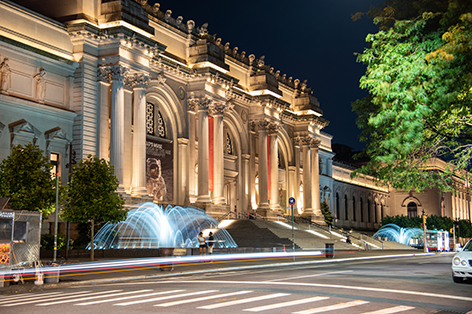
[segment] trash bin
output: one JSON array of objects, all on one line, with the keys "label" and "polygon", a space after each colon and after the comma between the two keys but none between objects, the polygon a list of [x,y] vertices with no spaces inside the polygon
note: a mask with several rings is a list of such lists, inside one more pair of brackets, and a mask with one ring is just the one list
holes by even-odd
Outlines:
[{"label": "trash bin", "polygon": [[45,263],[45,268],[43,268],[44,276],[44,282],[47,283],[59,283],[60,269],[60,262],[56,261],[50,261]]},{"label": "trash bin", "polygon": [[[159,251],[159,257],[170,257],[174,256],[174,248],[160,248]],[[172,271],[173,269],[173,262],[163,262],[165,263],[161,263],[160,266],[161,271]]]},{"label": "trash bin", "polygon": [[335,255],[334,250],[334,243],[326,243],[325,246],[325,254],[326,258],[334,258]]}]

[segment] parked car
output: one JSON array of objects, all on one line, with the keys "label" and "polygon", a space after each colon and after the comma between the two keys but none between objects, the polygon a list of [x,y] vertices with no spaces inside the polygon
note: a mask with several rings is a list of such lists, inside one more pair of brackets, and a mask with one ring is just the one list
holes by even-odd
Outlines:
[{"label": "parked car", "polygon": [[454,255],[452,262],[452,273],[453,281],[457,283],[461,283],[466,279],[472,279],[472,240],[470,240],[464,247],[461,251]]}]

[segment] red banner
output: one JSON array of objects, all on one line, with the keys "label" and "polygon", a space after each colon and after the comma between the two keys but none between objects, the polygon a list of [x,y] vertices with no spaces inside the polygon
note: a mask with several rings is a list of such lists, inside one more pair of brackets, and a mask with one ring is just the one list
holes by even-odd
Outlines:
[{"label": "red banner", "polygon": [[209,115],[208,119],[209,139],[209,191],[214,191],[214,124],[213,117]]}]

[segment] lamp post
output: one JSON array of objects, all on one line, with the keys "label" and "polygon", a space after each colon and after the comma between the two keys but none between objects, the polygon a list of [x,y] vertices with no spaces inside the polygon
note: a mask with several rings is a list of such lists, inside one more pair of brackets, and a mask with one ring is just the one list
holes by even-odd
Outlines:
[{"label": "lamp post", "polygon": [[428,252],[427,243],[426,233],[427,229],[426,224],[426,217],[424,209],[422,211],[423,230],[424,234],[424,252]]},{"label": "lamp post", "polygon": [[59,180],[58,182],[59,176],[59,160],[58,155],[52,155],[56,158],[50,162],[55,166],[56,186],[55,210],[54,239],[54,246],[53,259],[55,262],[57,258],[58,228],[58,204],[59,184]]}]

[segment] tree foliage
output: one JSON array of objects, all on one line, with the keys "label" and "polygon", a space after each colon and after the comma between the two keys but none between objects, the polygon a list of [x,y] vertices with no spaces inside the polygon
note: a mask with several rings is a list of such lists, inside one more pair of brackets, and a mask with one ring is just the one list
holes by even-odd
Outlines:
[{"label": "tree foliage", "polygon": [[329,226],[331,226],[333,223],[334,216],[332,214],[329,208],[329,206],[326,200],[320,204],[320,208],[322,215],[323,213],[325,223]]},{"label": "tree foliage", "polygon": [[[114,173],[113,167],[106,161],[90,154],[86,160],[82,160],[76,165],[74,165],[70,182],[63,190],[61,195],[62,209],[61,218],[66,221],[71,222],[91,223],[91,239],[93,244],[94,228],[96,223],[108,221],[112,223],[123,221],[127,215],[127,210],[123,209],[124,201],[121,195],[115,193],[118,186],[119,182]],[[92,244],[92,261],[94,247]]]},{"label": "tree foliage", "polygon": [[[383,5],[372,8],[368,13],[379,27],[377,34],[369,34],[366,39],[369,47],[358,55],[358,61],[367,65],[366,74],[360,79],[360,87],[369,91],[369,96],[353,103],[353,109],[358,115],[357,124],[363,130],[360,138],[367,143],[365,152],[372,161],[358,171],[373,175],[380,181],[387,182],[398,189],[422,191],[427,187],[436,187],[444,191],[454,190],[453,175],[460,169],[467,169],[472,152],[472,42],[472,0],[386,0]],[[431,171],[426,162],[435,156],[448,162],[445,171]]]},{"label": "tree foliage", "polygon": [[52,165],[41,149],[31,144],[14,146],[11,150],[9,156],[0,163],[0,196],[9,198],[13,209],[21,209],[41,212],[45,220],[54,208],[55,200],[55,178],[51,175]]}]

